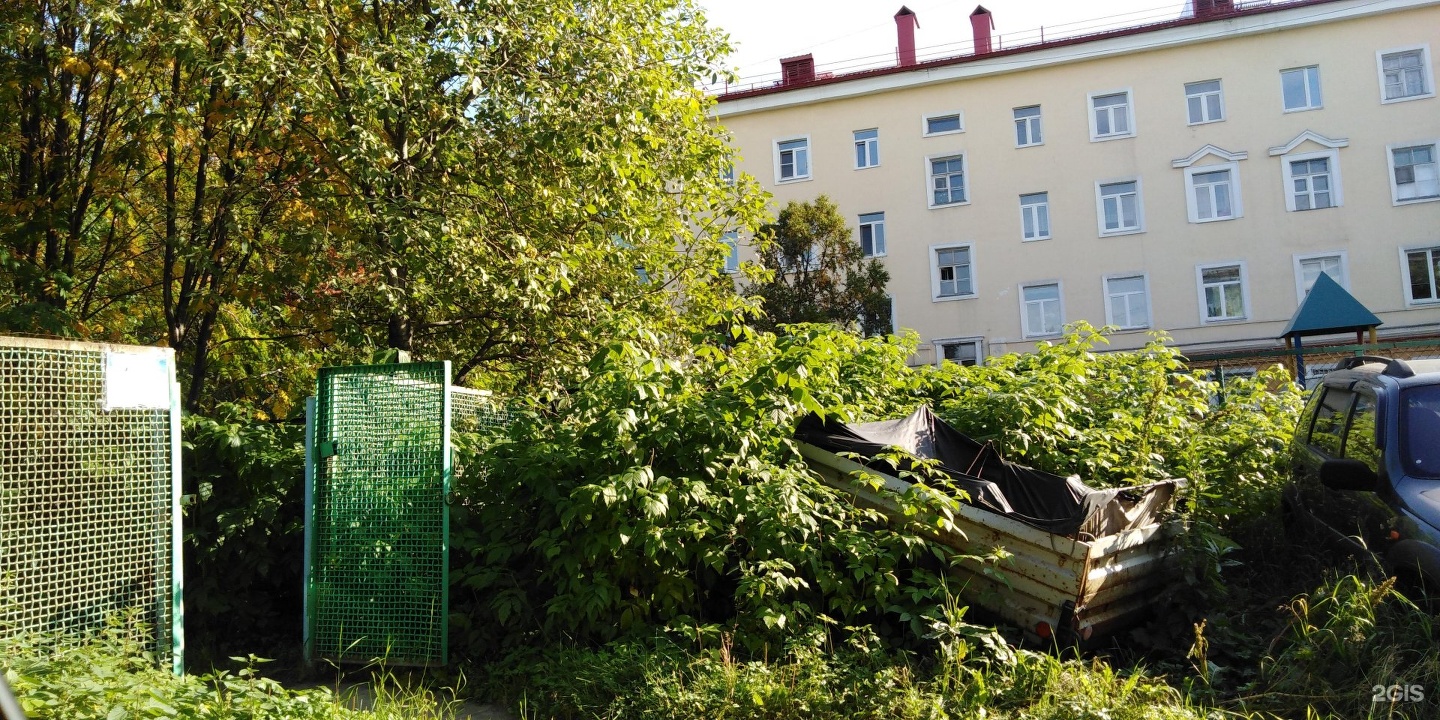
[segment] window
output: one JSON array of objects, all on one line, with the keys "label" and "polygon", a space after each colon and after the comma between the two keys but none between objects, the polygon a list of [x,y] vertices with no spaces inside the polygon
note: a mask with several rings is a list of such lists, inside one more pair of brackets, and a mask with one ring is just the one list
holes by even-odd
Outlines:
[{"label": "window", "polygon": [[810,179],[809,151],[808,147],[809,137],[780,141],[776,141],[776,179],[777,183]]},{"label": "window", "polygon": [[1130,92],[1126,90],[1121,92],[1090,96],[1091,114],[1091,140],[1095,141],[1133,136],[1133,116],[1131,110]]},{"label": "window", "polygon": [[1061,305],[1060,287],[1058,283],[1046,283],[1025,286],[1021,287],[1023,333],[1025,337],[1035,337],[1059,334],[1063,329],[1063,313]]},{"label": "window", "polygon": [[1217,122],[1224,119],[1221,85],[1219,79],[1201,82],[1189,83],[1184,86],[1187,101],[1188,123],[1192,125],[1206,123]]},{"label": "window", "polygon": [[877,257],[886,255],[885,225],[884,212],[877,213],[863,214],[859,216],[859,233],[862,250],[864,257]]},{"label": "window", "polygon": [[1150,327],[1150,316],[1146,276],[1141,275],[1106,278],[1104,282],[1107,305],[1107,324],[1117,326],[1122,329],[1138,329]]},{"label": "window", "polygon": [[1328,387],[1324,389],[1324,395],[1317,408],[1308,444],[1332,458],[1339,458],[1341,454],[1343,433],[1355,394],[1342,388]]},{"label": "window", "polygon": [[982,348],[983,338],[971,338],[969,339],[939,340],[934,343],[936,350],[937,366],[945,362],[949,362],[964,366],[973,366],[980,365],[983,359]]},{"label": "window", "polygon": [[728,253],[726,257],[724,268],[724,272],[729,273],[734,273],[739,271],[739,246],[738,233],[733,231],[724,233],[723,241],[728,247]]},{"label": "window", "polygon": [[736,179],[734,163],[727,162],[722,165],[720,176],[723,181],[729,184],[735,184]]},{"label": "window", "polygon": [[1377,444],[1376,411],[1377,407],[1375,397],[1365,392],[1357,392],[1350,422],[1343,449],[1345,458],[1361,461],[1373,472],[1379,472],[1380,449]]},{"label": "window", "polygon": [[1434,96],[1433,80],[1430,75],[1429,46],[1418,46],[1377,53],[1379,66],[1382,103],[1416,99]]},{"label": "window", "polygon": [[1050,238],[1050,227],[1048,205],[1048,192],[1020,195],[1020,205],[1022,224],[1022,237],[1025,241],[1045,239]]},{"label": "window", "polygon": [[1440,301],[1440,286],[1436,286],[1440,278],[1440,247],[1404,250],[1405,263],[1404,270],[1409,291],[1407,297],[1408,304],[1424,303]]},{"label": "window", "polygon": [[1287,209],[1291,211],[1304,211],[1341,206],[1341,191],[1339,177],[1338,154],[1333,150],[1322,152],[1282,156],[1284,182],[1286,189]]},{"label": "window", "polygon": [[878,130],[874,129],[854,131],[854,144],[856,156],[856,169],[862,169],[880,165],[878,143]]},{"label": "window", "polygon": [[1139,180],[1121,182],[1102,184],[1097,184],[1097,203],[1100,222],[1100,236],[1140,232],[1142,228]]},{"label": "window", "polygon": [[1226,265],[1200,266],[1197,270],[1201,293],[1202,321],[1207,322],[1225,321],[1247,318],[1246,302],[1244,289],[1245,281],[1244,268],[1242,264],[1224,264]]},{"label": "window", "polygon": [[931,195],[931,207],[966,203],[964,155],[956,155],[945,157],[928,159]]},{"label": "window", "polygon": [[923,118],[923,136],[929,136],[940,135],[963,132],[963,116],[959,111],[951,113],[934,115],[930,115]]},{"label": "window", "polygon": [[894,296],[887,293],[885,302],[878,307],[863,309],[858,319],[861,333],[866,337],[877,337],[896,333],[894,305]]},{"label": "window", "polygon": [[971,251],[970,245],[931,247],[932,266],[932,291],[934,300],[957,299],[975,296]]},{"label": "window", "polygon": [[1238,165],[1234,163],[1186,168],[1185,173],[1187,188],[1187,204],[1190,222],[1195,223],[1234,219],[1241,215],[1238,181]]},{"label": "window", "polygon": [[1041,109],[1038,105],[1014,109],[1014,121],[1016,129],[1016,147],[1023,147],[1043,144],[1043,138],[1041,120]]},{"label": "window", "polygon": [[1297,287],[1297,300],[1302,301],[1322,273],[1327,274],[1343,287],[1349,287],[1345,269],[1346,259],[1344,251],[1320,254],[1296,256],[1294,261]]},{"label": "window", "polygon": [[1437,173],[1437,147],[1434,143],[1404,147],[1391,146],[1390,151],[1392,194],[1394,204],[1431,200],[1440,198],[1440,173]]},{"label": "window", "polygon": [[1281,70],[1283,106],[1286,112],[1316,109],[1322,107],[1318,66]]}]

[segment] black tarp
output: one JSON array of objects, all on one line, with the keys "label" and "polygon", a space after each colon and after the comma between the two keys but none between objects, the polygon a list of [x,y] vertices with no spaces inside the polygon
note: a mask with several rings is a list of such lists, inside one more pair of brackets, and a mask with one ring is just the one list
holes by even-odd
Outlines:
[{"label": "black tarp", "polygon": [[909,416],[894,420],[850,425],[812,413],[801,419],[794,438],[834,453],[854,453],[866,459],[861,463],[888,475],[897,471],[888,461],[874,459],[889,448],[897,447],[912,455],[938,461],[947,479],[967,492],[969,503],[1049,532],[1070,536],[1081,534],[1097,537],[1155,522],[1172,497],[1176,481],[1167,481],[1133,488],[1093,489],[1074,476],[1067,478],[1006,461],[991,444],[977,442],[948,425],[924,406]]}]

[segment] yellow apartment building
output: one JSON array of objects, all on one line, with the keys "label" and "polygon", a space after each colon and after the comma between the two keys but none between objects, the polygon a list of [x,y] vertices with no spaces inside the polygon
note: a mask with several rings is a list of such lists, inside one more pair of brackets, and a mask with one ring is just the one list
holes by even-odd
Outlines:
[{"label": "yellow apartment building", "polygon": [[[1165,22],[1007,47],[992,36],[993,20],[982,6],[972,15],[973,51],[917,62],[912,11],[898,12],[896,63],[855,72],[818,73],[810,56],[784,59],[779,81],[723,92],[714,111],[742,157],[735,168],[756,178],[780,205],[828,194],[848,217],[861,245],[889,269],[895,328],[917,330],[923,342],[914,362],[977,362],[990,355],[1027,350],[1077,319],[1121,328],[1111,347],[1139,347],[1149,329],[1166,329],[1185,352],[1270,347],[1319,273],[1328,273],[1382,319],[1381,336],[1402,337],[1440,332],[1440,116],[1435,49],[1440,48],[1440,0],[1307,0],[1233,4],[1224,0],[1198,0],[1192,13]],[[748,259],[745,238],[738,238],[737,259]]]}]

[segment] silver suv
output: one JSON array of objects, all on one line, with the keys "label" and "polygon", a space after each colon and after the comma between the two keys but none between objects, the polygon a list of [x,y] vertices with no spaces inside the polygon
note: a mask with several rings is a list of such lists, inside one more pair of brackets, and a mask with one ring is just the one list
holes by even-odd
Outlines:
[{"label": "silver suv", "polygon": [[1302,520],[1351,549],[1375,554],[1387,571],[1419,589],[1440,590],[1440,360],[1406,361],[1374,357],[1349,358],[1325,377],[1310,396],[1295,432],[1293,460],[1294,481],[1283,496],[1286,519]]}]

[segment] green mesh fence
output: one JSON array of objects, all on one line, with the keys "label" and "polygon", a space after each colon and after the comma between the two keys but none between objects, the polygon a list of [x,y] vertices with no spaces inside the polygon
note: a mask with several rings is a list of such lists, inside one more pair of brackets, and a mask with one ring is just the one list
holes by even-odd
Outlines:
[{"label": "green mesh fence", "polygon": [[311,480],[307,485],[307,630],[305,643],[306,659],[321,657],[343,662],[366,662],[380,658],[391,664],[444,664],[447,655],[448,575],[448,497],[450,477],[449,363],[408,364],[320,369],[311,433]]},{"label": "green mesh fence", "polygon": [[0,633],[56,632],[79,635],[98,629],[122,613],[133,613],[154,633],[156,655],[179,673],[183,667],[179,557],[179,418],[172,352],[167,349],[0,337]]}]

